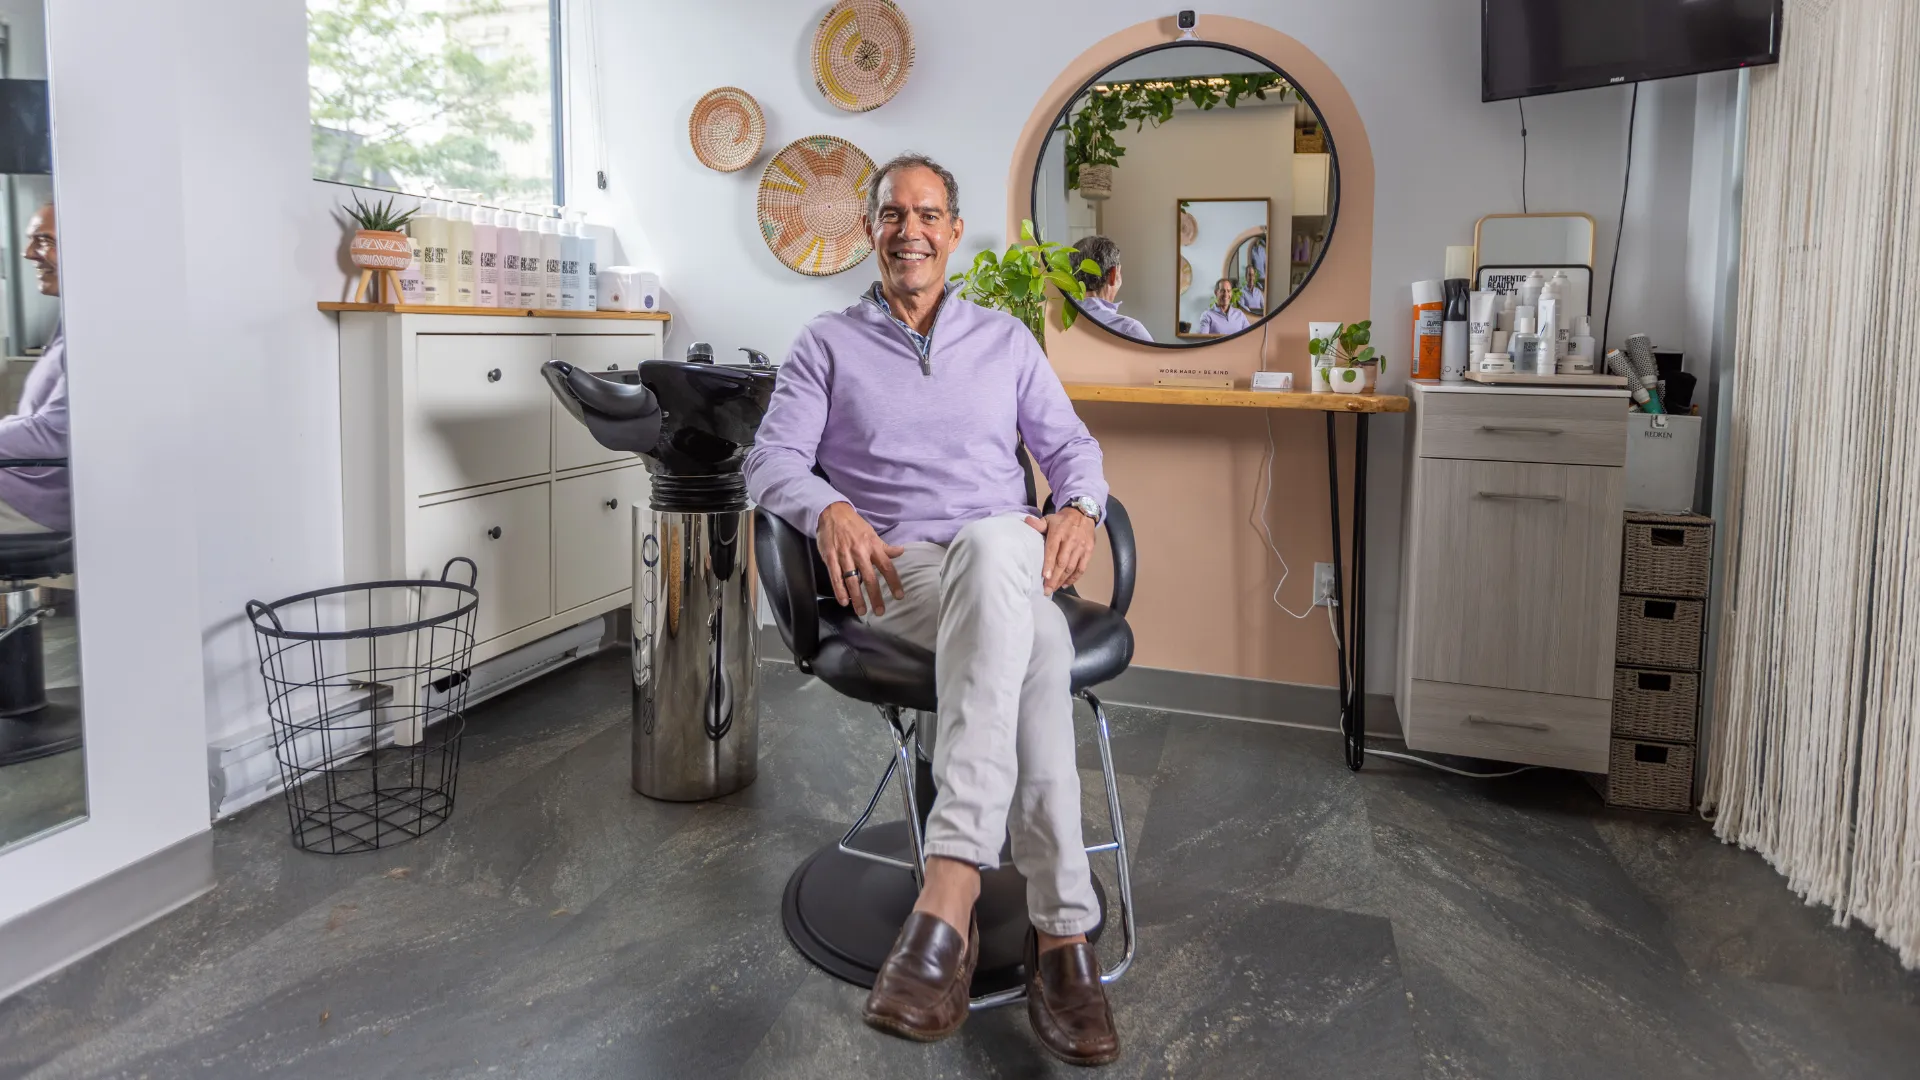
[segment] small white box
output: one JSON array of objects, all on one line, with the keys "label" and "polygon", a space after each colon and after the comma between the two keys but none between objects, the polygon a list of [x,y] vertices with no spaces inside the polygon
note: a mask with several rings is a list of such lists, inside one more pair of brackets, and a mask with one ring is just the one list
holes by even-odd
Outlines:
[{"label": "small white box", "polygon": [[598,281],[598,306],[600,310],[635,312],[653,312],[662,308],[660,275],[625,265],[601,269]]},{"label": "small white box", "polygon": [[1293,376],[1291,372],[1260,371],[1253,373],[1251,387],[1255,390],[1289,391],[1293,389]]},{"label": "small white box", "polygon": [[1692,513],[1697,480],[1702,417],[1634,412],[1629,415],[1625,504],[1628,509],[1673,514]]}]

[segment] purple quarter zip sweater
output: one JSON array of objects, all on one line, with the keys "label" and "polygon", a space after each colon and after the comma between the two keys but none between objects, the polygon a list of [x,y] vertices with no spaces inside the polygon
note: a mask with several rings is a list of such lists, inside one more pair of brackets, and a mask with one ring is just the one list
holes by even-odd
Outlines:
[{"label": "purple quarter zip sweater", "polygon": [[[949,290],[936,315],[926,362],[888,310],[868,296],[840,312],[819,315],[802,329],[780,369],[770,406],[744,467],[751,499],[812,536],[826,507],[847,500],[889,543],[949,542],[968,522],[1011,511],[1039,512],[1028,504],[1016,449],[1021,438],[1061,503],[1085,495],[1104,508],[1107,498],[1100,448],[1078,416],[1029,329],[1009,315],[980,307]],[[832,482],[811,472],[816,461]]]}]

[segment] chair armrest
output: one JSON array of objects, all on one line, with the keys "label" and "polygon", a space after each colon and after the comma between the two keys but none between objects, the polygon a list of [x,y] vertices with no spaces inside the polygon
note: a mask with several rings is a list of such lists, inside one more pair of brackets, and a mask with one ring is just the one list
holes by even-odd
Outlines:
[{"label": "chair armrest", "polygon": [[819,602],[814,579],[812,541],[803,533],[776,515],[762,508],[755,510],[755,550],[758,572],[783,641],[803,671],[811,662],[819,649]]},{"label": "chair armrest", "polygon": [[1137,555],[1130,517],[1121,501],[1117,497],[1109,496],[1104,524],[1107,531],[1114,569],[1112,591],[1109,607],[1117,614],[1124,617],[1130,605],[1135,586],[1137,570]]},{"label": "chair armrest", "polygon": [[[1117,614],[1124,617],[1129,607],[1134,590],[1137,570],[1137,558],[1134,535],[1129,515],[1121,501],[1110,494],[1102,525],[1107,531],[1114,569],[1112,593],[1108,606]],[[1042,516],[1051,516],[1056,510],[1053,498],[1050,493],[1042,507]]]},{"label": "chair armrest", "polygon": [[68,458],[38,458],[0,459],[0,469],[37,467],[44,468],[63,468],[68,467]]}]

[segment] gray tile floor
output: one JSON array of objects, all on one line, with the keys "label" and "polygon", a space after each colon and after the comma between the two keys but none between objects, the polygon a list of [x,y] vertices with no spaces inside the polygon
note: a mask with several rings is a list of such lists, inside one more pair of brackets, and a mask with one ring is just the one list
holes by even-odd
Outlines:
[{"label": "gray tile floor", "polygon": [[[280,807],[266,804],[216,827],[220,886],[211,894],[0,1006],[0,1076],[96,1077],[1009,1077],[1082,1075],[1044,1057],[1017,1008],[979,1015],[947,1043],[921,1047],[868,1032],[857,1019],[861,993],[809,968],[784,939],[776,908],[790,869],[843,828],[885,761],[886,742],[875,714],[783,669],[764,681],[763,775],[753,788],[715,804],[651,803],[628,790],[625,661],[610,655],[474,710],[455,820],[425,839],[374,855],[330,858],[292,851]],[[1920,981],[1860,928],[1834,928],[1822,910],[1801,905],[1757,855],[1720,845],[1698,821],[1605,811],[1579,778],[1546,772],[1495,782],[1461,780],[1376,759],[1358,776],[1345,771],[1332,736],[1296,729],[1117,709],[1116,756],[1137,859],[1141,960],[1113,993],[1126,1053],[1105,1075],[1195,1077],[1894,1077],[1920,1074]],[[1092,832],[1104,825],[1090,742],[1083,742]]]}]

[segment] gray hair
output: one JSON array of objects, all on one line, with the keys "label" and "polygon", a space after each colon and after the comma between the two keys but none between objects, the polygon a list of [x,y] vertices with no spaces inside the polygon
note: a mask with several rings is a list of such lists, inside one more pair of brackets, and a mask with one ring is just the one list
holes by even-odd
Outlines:
[{"label": "gray hair", "polygon": [[911,168],[925,168],[935,173],[943,182],[947,197],[947,210],[950,215],[957,218],[960,212],[957,180],[951,172],[927,156],[919,153],[908,152],[899,155],[879,166],[874,172],[867,191],[867,214],[869,221],[877,221],[881,184],[893,172]]},{"label": "gray hair", "polygon": [[[1089,289],[1102,288],[1108,273],[1121,263],[1120,250],[1116,242],[1107,236],[1093,235],[1084,238],[1073,245],[1076,255],[1074,276]],[[1099,274],[1089,274],[1078,269],[1081,260],[1090,260],[1098,265]]]}]

